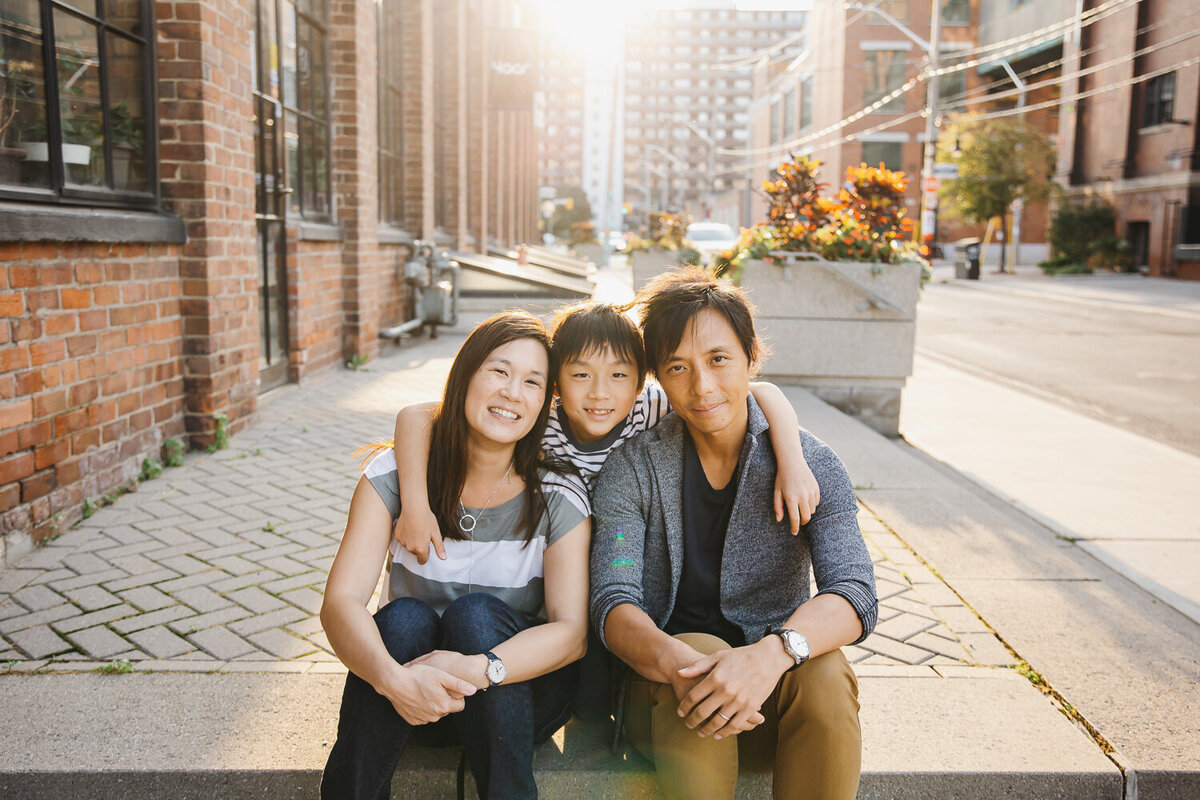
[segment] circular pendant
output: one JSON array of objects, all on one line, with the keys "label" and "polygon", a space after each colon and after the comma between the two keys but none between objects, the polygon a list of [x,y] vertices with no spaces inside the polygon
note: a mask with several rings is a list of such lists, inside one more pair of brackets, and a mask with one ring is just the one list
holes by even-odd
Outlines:
[{"label": "circular pendant", "polygon": [[477,519],[474,515],[468,514],[463,514],[460,518],[458,524],[461,530],[465,533],[471,533],[475,528],[477,524]]}]

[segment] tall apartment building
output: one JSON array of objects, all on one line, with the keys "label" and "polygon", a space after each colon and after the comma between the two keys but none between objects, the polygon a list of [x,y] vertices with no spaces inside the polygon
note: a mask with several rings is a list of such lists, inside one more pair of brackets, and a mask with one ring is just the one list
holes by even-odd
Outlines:
[{"label": "tall apartment building", "polygon": [[[835,187],[843,181],[846,167],[865,163],[905,171],[911,178],[905,200],[910,217],[919,217],[919,179],[923,160],[924,120],[920,113],[926,102],[925,83],[919,82],[902,91],[921,70],[927,52],[882,14],[849,8],[844,3],[817,1],[809,17],[806,50],[794,58],[782,53],[760,64],[755,72],[752,145],[745,159],[752,181],[758,183],[789,153],[807,155],[822,161],[821,179]],[[978,3],[973,0],[941,0],[941,63],[952,64],[957,54],[974,46]],[[929,39],[931,3],[926,0],[883,0],[872,5],[922,39]],[[962,109],[969,89],[979,82],[971,70],[962,70],[941,78],[942,115]]]},{"label": "tall apartment building", "polygon": [[[1198,16],[1195,3],[1188,0],[1157,0],[1136,3],[1077,28],[1067,39],[1064,58],[1063,107],[1060,128],[1058,174],[1068,200],[1103,198],[1117,209],[1118,233],[1131,243],[1134,261],[1153,275],[1200,279],[1200,42],[1193,34]],[[1093,0],[1081,0],[1081,10],[1085,15],[1102,5]]]},{"label": "tall apartment building", "polygon": [[748,147],[750,114],[753,56],[777,44],[784,55],[799,53],[807,12],[795,11],[736,10],[732,2],[695,2],[682,9],[643,9],[629,20],[626,31],[621,104],[624,145],[622,169],[623,201],[640,211],[668,208],[702,219],[710,215],[714,199],[745,178],[738,159],[720,155],[719,149]]},{"label": "tall apartment building", "polygon": [[550,29],[543,27],[541,31],[538,102],[538,173],[540,186],[559,190],[583,185],[585,77],[586,53],[569,40],[553,35]]}]

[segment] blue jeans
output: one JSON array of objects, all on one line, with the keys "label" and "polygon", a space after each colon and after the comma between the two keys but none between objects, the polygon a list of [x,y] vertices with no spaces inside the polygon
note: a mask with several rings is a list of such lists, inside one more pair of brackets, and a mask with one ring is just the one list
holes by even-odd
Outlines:
[{"label": "blue jeans", "polygon": [[[390,782],[409,739],[427,747],[462,743],[481,798],[488,800],[537,798],[532,766],[533,744],[547,739],[570,718],[572,696],[577,684],[575,664],[529,681],[496,686],[466,698],[464,710],[427,725],[413,726],[402,718],[387,699],[354,673],[348,675],[342,701],[336,741],[332,749],[322,778],[321,797],[327,800],[385,800],[391,796]],[[532,625],[529,619],[492,595],[474,592],[454,600],[440,618],[430,606],[413,598],[398,598],[379,610],[374,617],[388,652],[400,664],[438,648],[471,655],[485,652]]]}]

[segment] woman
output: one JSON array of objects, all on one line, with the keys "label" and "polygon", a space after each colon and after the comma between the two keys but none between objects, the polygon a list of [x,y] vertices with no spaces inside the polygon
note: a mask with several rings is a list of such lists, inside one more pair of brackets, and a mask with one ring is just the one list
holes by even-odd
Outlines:
[{"label": "woman", "polygon": [[427,494],[445,541],[447,557],[422,563],[398,545],[392,547],[385,597],[391,600],[371,618],[368,608],[400,509],[393,451],[388,447],[368,464],[353,496],[346,530],[326,585],[321,620],[332,647],[349,670],[336,741],[322,778],[322,798],[387,798],[397,762],[410,738],[427,746],[462,742],[481,798],[536,798],[532,769],[532,744],[548,737],[569,718],[575,671],[566,667],[580,658],[586,649],[589,521],[586,493],[578,480],[550,473],[540,462],[540,443],[552,398],[547,331],[538,319],[522,312],[506,312],[481,323],[462,346],[451,368],[441,403],[432,421]]}]

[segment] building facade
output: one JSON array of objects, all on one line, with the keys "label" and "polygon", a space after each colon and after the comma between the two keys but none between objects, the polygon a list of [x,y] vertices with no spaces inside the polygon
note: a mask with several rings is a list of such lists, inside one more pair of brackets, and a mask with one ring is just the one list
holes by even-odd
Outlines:
[{"label": "building facade", "polygon": [[164,439],[178,437],[199,448],[248,424],[261,393],[379,353],[378,330],[408,318],[408,293],[399,268],[419,238],[468,251],[529,240],[536,235],[536,141],[533,135],[534,33],[520,27],[521,4],[458,0],[435,6],[432,0],[115,0],[101,4],[17,0],[0,6],[0,458],[0,561],[7,563],[79,518],[84,504],[136,478],[144,458],[160,458]]},{"label": "building facade", "polygon": [[796,55],[801,49],[806,13],[801,11],[737,10],[732,2],[715,1],[676,9],[644,9],[632,16],[627,25],[622,72],[623,201],[638,211],[666,209],[686,212],[696,220],[711,217],[719,197],[735,186],[744,190],[744,171],[739,159],[722,155],[721,149],[744,148],[749,144],[749,117],[752,95],[752,67],[757,53],[773,48],[785,55]]},{"label": "building facade", "polygon": [[[797,57],[765,59],[755,68],[751,147],[746,158],[753,181],[761,182],[789,154],[806,155],[821,161],[820,179],[834,187],[843,182],[846,169],[863,163],[905,172],[910,177],[905,200],[909,217],[920,218],[920,178],[923,158],[925,121],[921,113],[926,104],[926,84],[918,79],[928,52],[898,25],[927,42],[930,37],[932,3],[921,0],[884,0],[870,5],[878,11],[867,11],[841,3],[817,1],[810,15],[806,49]],[[950,67],[975,45],[979,5],[969,0],[943,0],[941,5],[940,64]],[[979,82],[972,69],[961,69],[940,78],[940,118],[965,109],[968,94]],[[939,241],[960,231],[942,219]]]},{"label": "building facade", "polygon": [[1072,31],[1065,42],[1063,96],[1057,175],[1068,201],[1100,198],[1114,204],[1119,234],[1130,243],[1135,264],[1154,275],[1200,280],[1200,77],[1200,43],[1193,34],[1196,6],[1186,0],[1149,0],[1123,7],[1113,14],[1098,14],[1101,3],[1082,0],[1080,11],[1097,19]]}]

